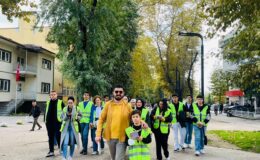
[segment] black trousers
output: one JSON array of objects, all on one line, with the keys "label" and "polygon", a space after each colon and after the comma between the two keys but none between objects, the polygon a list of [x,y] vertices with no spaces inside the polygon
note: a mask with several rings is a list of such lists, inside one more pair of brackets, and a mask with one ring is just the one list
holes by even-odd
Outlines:
[{"label": "black trousers", "polygon": [[162,134],[160,131],[160,129],[158,129],[154,131],[155,138],[156,144],[156,148],[157,160],[162,160],[162,156],[161,149],[162,148],[166,159],[167,158],[169,157],[168,144],[168,139],[170,131],[169,129],[168,134]]},{"label": "black trousers", "polygon": [[60,147],[60,142],[61,132],[59,131],[61,127],[61,123],[57,122],[55,124],[55,122],[51,124],[48,124],[47,122],[46,126],[48,134],[49,141],[48,139],[49,145],[49,150],[50,152],[54,152],[54,139],[56,138],[58,145],[59,149]]}]

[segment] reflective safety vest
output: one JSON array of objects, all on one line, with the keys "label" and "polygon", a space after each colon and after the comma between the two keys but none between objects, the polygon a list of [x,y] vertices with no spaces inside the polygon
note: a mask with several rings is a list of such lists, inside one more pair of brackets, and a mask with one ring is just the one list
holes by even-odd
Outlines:
[{"label": "reflective safety vest", "polygon": [[[168,122],[163,122],[161,121],[160,123],[159,119],[157,119],[155,120],[153,125],[155,129],[158,129],[160,125],[160,129],[161,133],[166,134],[167,134],[169,129],[169,125]],[[171,112],[170,109],[166,109],[168,110],[166,111],[163,117],[165,118],[169,116]],[[160,110],[158,106],[156,110],[155,116],[157,116],[161,115],[160,112]]]},{"label": "reflective safety vest", "polygon": [[144,108],[142,109],[141,118],[144,122],[145,121],[148,113],[149,113],[149,110],[146,108]]},{"label": "reflective safety vest", "polygon": [[90,118],[91,110],[93,103],[92,101],[88,101],[88,103],[86,107],[84,109],[84,101],[83,101],[79,103],[79,109],[82,115],[82,117],[80,121],[80,123],[88,123],[90,122]]},{"label": "reflective safety vest", "polygon": [[[149,160],[151,159],[149,149],[149,145],[142,142],[140,142],[136,140],[134,140],[134,144],[128,147],[128,152],[129,160]],[[149,128],[147,129],[142,129],[141,134],[142,137],[144,138],[148,137],[151,133],[151,129]],[[130,140],[131,137],[131,133],[132,133],[136,130],[132,127],[127,127],[125,131],[126,131],[126,134]]]},{"label": "reflective safety vest", "polygon": [[[207,114],[208,106],[205,106],[202,110],[201,112],[199,109],[199,108],[196,103],[193,103],[192,107],[193,105],[193,110],[194,116],[198,121],[196,122],[202,122],[206,127],[207,125],[207,123],[206,125],[204,121],[207,117]],[[192,124],[196,125],[198,124],[194,123]]]},{"label": "reflective safety vest", "polygon": [[[169,106],[171,110],[172,116],[173,117],[172,124],[178,123],[177,122],[177,114],[179,113],[176,113],[176,111],[175,107],[173,103],[170,103]],[[183,111],[184,104],[181,102],[179,102],[178,112],[179,112]]]},{"label": "reflective safety vest", "polygon": [[[76,121],[76,117],[79,116],[77,114],[79,113],[76,113],[76,115],[72,121],[73,125],[72,125],[77,133],[79,132],[79,129],[78,122]],[[66,121],[63,121],[61,126],[60,131],[61,133],[63,131],[66,124]],[[67,112],[67,108],[69,107],[64,107],[63,112],[63,114],[66,114]]]},{"label": "reflective safety vest", "polygon": [[[61,118],[62,112],[62,100],[59,100],[58,98],[57,107],[57,120],[60,122],[62,122]],[[47,101],[46,104],[45,119],[45,123],[46,121],[49,108],[50,101]]]}]

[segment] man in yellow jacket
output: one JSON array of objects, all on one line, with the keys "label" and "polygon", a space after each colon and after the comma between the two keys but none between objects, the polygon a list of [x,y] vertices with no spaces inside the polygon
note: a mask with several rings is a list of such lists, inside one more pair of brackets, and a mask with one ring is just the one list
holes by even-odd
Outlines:
[{"label": "man in yellow jacket", "polygon": [[114,99],[106,103],[98,122],[96,134],[96,138],[95,138],[97,142],[100,142],[101,138],[102,131],[103,125],[106,121],[106,126],[104,129],[104,139],[106,139],[109,147],[110,153],[112,160],[123,160],[125,159],[125,155],[126,147],[125,140],[126,138],[125,129],[129,127],[131,112],[132,112],[132,108],[128,105],[128,103],[123,100],[124,94],[124,90],[122,86],[118,85],[114,88],[113,93]]}]

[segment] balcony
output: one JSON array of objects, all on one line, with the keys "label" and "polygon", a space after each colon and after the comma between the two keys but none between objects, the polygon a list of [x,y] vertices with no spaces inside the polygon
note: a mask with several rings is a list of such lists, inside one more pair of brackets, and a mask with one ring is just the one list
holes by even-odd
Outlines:
[{"label": "balcony", "polygon": [[[27,75],[37,75],[37,66],[29,65],[20,65],[20,74]],[[16,73],[17,72],[17,68],[18,64],[16,62],[13,66],[13,73]]]}]

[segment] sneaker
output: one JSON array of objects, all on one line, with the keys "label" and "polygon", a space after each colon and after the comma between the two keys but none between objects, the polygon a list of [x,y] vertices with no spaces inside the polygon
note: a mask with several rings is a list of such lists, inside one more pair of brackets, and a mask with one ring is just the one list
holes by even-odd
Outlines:
[{"label": "sneaker", "polygon": [[178,152],[181,150],[178,148],[173,151]]},{"label": "sneaker", "polygon": [[92,154],[93,155],[98,155],[98,152],[97,151],[93,151]]},{"label": "sneaker", "polygon": [[170,157],[167,157],[166,160],[170,160]]},{"label": "sneaker", "polygon": [[196,156],[199,156],[200,154],[199,150],[198,152],[197,150],[195,153]]},{"label": "sneaker", "polygon": [[183,146],[184,148],[188,148],[188,144],[185,143]]},{"label": "sneaker", "polygon": [[72,157],[70,155],[67,160],[72,160]]},{"label": "sneaker", "polygon": [[43,127],[41,126],[37,129],[39,130]]},{"label": "sneaker", "polygon": [[80,152],[80,154],[85,155],[87,155],[87,151],[83,150]]},{"label": "sneaker", "polygon": [[204,149],[200,150],[201,155],[202,154],[205,154],[206,153]]},{"label": "sneaker", "polygon": [[188,149],[192,149],[191,144],[188,144],[187,147]]},{"label": "sneaker", "polygon": [[66,158],[64,157],[62,157],[62,160],[66,160]]},{"label": "sneaker", "polygon": [[53,157],[54,156],[54,152],[47,152],[49,153],[45,156],[48,157]]},{"label": "sneaker", "polygon": [[30,131],[34,131],[34,129],[30,129],[32,130],[28,130]]}]

